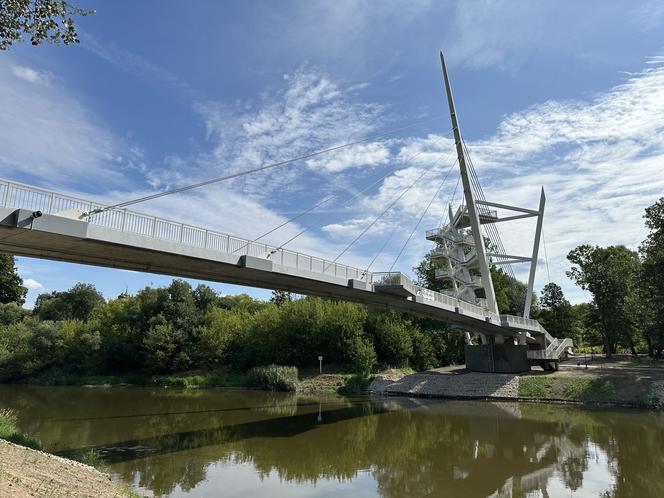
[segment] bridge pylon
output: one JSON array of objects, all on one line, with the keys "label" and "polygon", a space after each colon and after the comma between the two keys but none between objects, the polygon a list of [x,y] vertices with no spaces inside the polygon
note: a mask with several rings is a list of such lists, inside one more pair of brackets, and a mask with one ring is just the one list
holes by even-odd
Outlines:
[{"label": "bridge pylon", "polygon": [[[498,203],[476,198],[473,180],[477,181],[465,150],[446,64],[441,50],[440,58],[459,167],[460,178],[463,188],[463,203],[454,211],[452,205],[448,205],[448,223],[437,229],[427,231],[426,238],[438,244],[432,256],[434,260],[444,261],[444,267],[436,270],[436,278],[449,282],[451,286],[443,292],[456,298],[484,308],[498,316],[499,312],[491,272],[492,266],[509,265],[516,263],[530,263],[527,293],[522,314],[523,318],[529,318],[544,213],[545,197],[543,187],[541,191],[539,206],[536,210]],[[537,221],[531,256],[519,256],[506,254],[482,233],[482,225],[492,225],[496,223],[523,219],[536,216]],[[518,344],[525,345],[527,341],[527,335],[524,331],[518,338]],[[500,336],[490,339],[496,344],[504,343],[504,338]],[[479,334],[482,344],[490,342],[485,335]],[[484,297],[477,297],[477,290],[483,290]],[[507,211],[507,215],[499,216],[499,209],[501,213]],[[466,335],[470,343],[470,332]]]}]

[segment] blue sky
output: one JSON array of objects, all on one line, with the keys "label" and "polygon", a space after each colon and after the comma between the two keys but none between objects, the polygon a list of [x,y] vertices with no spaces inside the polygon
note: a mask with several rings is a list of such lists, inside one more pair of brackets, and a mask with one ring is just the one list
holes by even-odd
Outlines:
[{"label": "blue sky", "polygon": [[[450,2],[436,1],[248,1],[244,2],[80,1],[78,5],[98,12],[79,21],[81,45],[33,47],[23,43],[0,55],[0,176],[111,203],[367,137],[433,116],[442,118],[379,140],[249,177],[139,205],[138,210],[254,238],[326,196],[336,196],[331,203],[266,238],[278,245],[310,223],[316,226],[288,247],[332,258],[425,169],[437,165],[340,260],[364,268],[391,234],[392,239],[371,270],[388,269],[454,159],[437,50],[446,52],[462,129],[488,199],[535,207],[541,184],[548,194],[544,229],[551,280],[560,283],[574,303],[588,298],[565,277],[566,253],[579,243],[624,244],[636,248],[645,235],[642,211],[664,193],[664,1],[531,2],[527,0]],[[29,303],[41,292],[64,289],[81,280],[95,284],[107,297],[170,281],[170,277],[19,258],[19,270],[30,288]],[[438,225],[457,180],[451,175],[395,267],[407,273],[430,247],[422,232]],[[528,254],[533,223],[500,226],[508,253]],[[270,292],[212,283],[218,291],[268,297]],[[345,207],[342,201],[386,174],[386,178]],[[549,281],[542,252],[536,288]]]}]

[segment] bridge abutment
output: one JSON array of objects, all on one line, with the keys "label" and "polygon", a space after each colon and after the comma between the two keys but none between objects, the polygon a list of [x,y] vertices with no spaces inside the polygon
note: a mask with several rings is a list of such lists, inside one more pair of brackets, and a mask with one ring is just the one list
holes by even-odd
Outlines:
[{"label": "bridge abutment", "polygon": [[468,370],[477,372],[494,373],[518,373],[530,370],[530,364],[526,354],[528,346],[505,343],[501,344],[490,344],[472,345],[466,345],[465,350],[465,363]]}]

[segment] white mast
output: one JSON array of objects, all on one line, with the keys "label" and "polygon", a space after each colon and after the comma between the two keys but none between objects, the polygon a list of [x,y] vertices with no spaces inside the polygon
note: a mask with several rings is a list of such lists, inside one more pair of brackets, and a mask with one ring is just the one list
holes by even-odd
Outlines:
[{"label": "white mast", "polygon": [[498,309],[493,285],[488,264],[487,254],[484,239],[481,231],[479,218],[476,206],[474,195],[468,174],[459,125],[457,119],[454,101],[443,54],[441,50],[440,56],[454,136],[464,193],[471,228],[479,263],[482,286],[485,292],[488,307],[490,311],[498,314]]}]

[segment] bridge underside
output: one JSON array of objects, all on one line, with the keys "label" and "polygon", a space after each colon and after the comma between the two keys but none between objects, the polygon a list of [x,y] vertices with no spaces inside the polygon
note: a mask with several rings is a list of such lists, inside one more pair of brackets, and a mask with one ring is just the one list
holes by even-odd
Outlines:
[{"label": "bridge underside", "polygon": [[227,253],[215,250],[188,246],[171,241],[122,232],[76,220],[48,214],[33,219],[31,210],[0,208],[0,252],[23,256],[183,277],[262,288],[284,290],[302,294],[355,302],[378,308],[388,308],[438,320],[469,331],[490,335],[515,336],[517,331],[467,315],[455,310],[422,302],[419,297],[377,290],[364,281],[348,280],[276,264],[267,259]]}]

